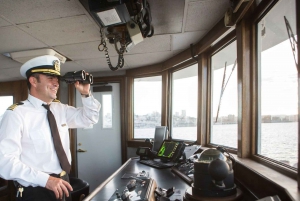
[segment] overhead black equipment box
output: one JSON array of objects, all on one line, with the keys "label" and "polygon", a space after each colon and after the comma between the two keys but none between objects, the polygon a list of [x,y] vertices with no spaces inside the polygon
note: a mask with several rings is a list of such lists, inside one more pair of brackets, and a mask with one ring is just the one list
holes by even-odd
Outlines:
[{"label": "overhead black equipment box", "polygon": [[89,8],[90,11],[92,15],[101,26],[104,27],[121,24],[125,24],[126,22],[130,21],[130,15],[126,6],[125,1],[120,0],[88,0]]}]

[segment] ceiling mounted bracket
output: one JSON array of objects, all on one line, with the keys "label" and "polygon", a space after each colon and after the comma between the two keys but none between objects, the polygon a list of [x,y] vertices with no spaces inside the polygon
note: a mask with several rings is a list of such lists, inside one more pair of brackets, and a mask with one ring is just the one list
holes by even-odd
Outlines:
[{"label": "ceiling mounted bracket", "polygon": [[226,27],[230,27],[235,26],[235,24],[239,22],[243,17],[249,9],[254,1],[255,0],[231,0],[232,4],[233,5],[229,8],[227,10],[224,17],[224,23]]}]

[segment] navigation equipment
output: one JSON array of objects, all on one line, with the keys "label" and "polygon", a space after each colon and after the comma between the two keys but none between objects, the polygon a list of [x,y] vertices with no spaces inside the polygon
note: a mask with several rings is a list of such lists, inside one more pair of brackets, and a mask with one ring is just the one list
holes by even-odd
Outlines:
[{"label": "navigation equipment", "polygon": [[156,126],[155,129],[154,140],[152,148],[152,151],[156,153],[159,151],[160,147],[163,142],[167,137],[167,130],[168,132],[167,126]]},{"label": "navigation equipment", "polygon": [[155,158],[159,159],[159,161],[155,159],[151,160],[147,159],[142,156],[144,153],[143,148],[139,148],[137,152],[138,155],[140,155],[140,159],[139,162],[146,165],[157,168],[164,168],[173,167],[179,160],[183,154],[185,147],[185,145],[183,141],[164,140],[160,147],[158,153],[157,151],[156,156]]},{"label": "navigation equipment", "polygon": [[163,161],[170,161],[177,162],[180,158],[182,155],[184,151],[185,145],[183,141],[165,140],[164,140],[160,147],[159,151],[157,153],[157,157],[161,159]]}]

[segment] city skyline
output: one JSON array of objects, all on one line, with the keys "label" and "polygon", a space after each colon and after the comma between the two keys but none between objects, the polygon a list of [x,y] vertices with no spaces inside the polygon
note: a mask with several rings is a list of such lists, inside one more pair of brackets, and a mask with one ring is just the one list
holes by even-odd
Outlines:
[{"label": "city skyline", "polygon": [[[157,125],[160,125],[161,119],[161,114],[158,112],[152,112],[152,113],[141,115],[134,115],[134,120],[135,128],[147,127],[151,126],[153,127]],[[172,122],[173,120],[172,126],[175,127],[180,127],[184,126],[189,127],[197,126],[197,118],[189,116],[187,116],[185,111],[181,111],[181,113],[177,112],[176,111],[174,115],[173,113]],[[298,114],[293,114],[295,115],[265,115],[261,116],[261,123],[270,123],[291,122],[297,122],[298,120]],[[212,117],[212,123],[215,124],[237,124],[237,116],[230,114],[226,116],[220,116],[218,117],[218,121],[216,123],[216,116]]]}]

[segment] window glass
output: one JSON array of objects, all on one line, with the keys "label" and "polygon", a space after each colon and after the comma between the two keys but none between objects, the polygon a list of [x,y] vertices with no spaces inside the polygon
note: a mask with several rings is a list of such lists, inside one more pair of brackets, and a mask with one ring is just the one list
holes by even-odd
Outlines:
[{"label": "window glass", "polygon": [[106,95],[102,95],[102,112],[103,128],[112,128],[112,95],[110,94],[104,94]]},{"label": "window glass", "polygon": [[0,108],[0,115],[3,115],[4,113],[7,109],[7,108],[13,104],[13,96],[0,96],[0,103],[1,101]]},{"label": "window glass", "polygon": [[134,139],[141,138],[154,138],[155,126],[161,126],[161,113],[162,91],[162,76],[151,76],[153,77],[137,78],[134,79]]},{"label": "window glass", "polygon": [[237,74],[236,51],[236,41],[234,41],[216,54],[212,56],[211,60],[212,76],[212,109],[211,130],[210,143],[221,145],[233,148],[237,148],[237,102]]},{"label": "window glass", "polygon": [[[298,124],[297,120],[298,112],[298,93],[297,70],[296,66],[297,60],[297,49],[292,52],[292,47],[294,43],[293,37],[288,37],[296,33],[296,23],[295,0],[282,0],[277,3],[257,25],[258,71],[258,98],[259,108],[258,106],[257,154],[270,158],[288,165],[297,168],[298,158]],[[294,35],[295,39],[298,36]]]},{"label": "window glass", "polygon": [[178,71],[174,72],[172,78],[172,122],[171,135],[173,139],[181,139],[195,141],[197,140],[197,117],[198,83],[198,64],[196,64]]},{"label": "window glass", "polygon": [[1,120],[3,116],[3,115],[7,109],[7,108],[13,104],[13,96],[0,96],[0,103],[1,101],[0,108],[0,122]]}]

